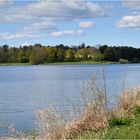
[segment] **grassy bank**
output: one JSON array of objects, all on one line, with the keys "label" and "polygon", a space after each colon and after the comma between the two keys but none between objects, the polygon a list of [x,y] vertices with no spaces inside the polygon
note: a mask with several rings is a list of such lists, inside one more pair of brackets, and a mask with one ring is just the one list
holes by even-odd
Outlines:
[{"label": "grassy bank", "polygon": [[83,65],[90,64],[118,64],[118,62],[104,61],[97,62],[93,61],[74,61],[72,62],[58,62],[50,63],[46,63],[44,64],[57,65],[72,65],[85,64]]},{"label": "grassy bank", "polygon": [[0,66],[24,66],[31,65],[29,63],[0,63]]},{"label": "grassy bank", "polygon": [[[108,125],[105,129],[101,129],[96,131],[92,130],[88,132],[78,134],[76,138],[79,139],[140,139],[140,99],[140,88],[137,88],[130,91],[124,91],[118,98],[116,107],[112,108],[113,109],[106,108],[106,114]],[[97,123],[101,123],[102,120],[97,121],[96,119]],[[92,126],[95,127],[95,126],[96,125]]]},{"label": "grassy bank", "polygon": [[133,117],[129,118],[117,118],[113,120],[112,119],[112,124],[110,124],[110,126],[106,131],[100,132],[92,132],[84,134],[78,136],[77,139],[140,139],[140,107],[135,107],[135,110],[139,110],[134,113]]},{"label": "grassy bank", "polygon": [[[109,114],[107,116],[109,126],[104,129],[90,131],[85,133],[86,134],[81,133],[76,137],[73,139],[77,138],[75,139],[140,139],[140,100],[140,90],[139,88],[128,92],[125,91],[119,98],[118,100],[118,104],[116,108],[113,108],[113,110],[108,110]],[[99,120],[95,120],[98,122],[95,123],[102,123],[99,121],[104,121],[102,120],[98,121]],[[95,127],[94,125],[93,127]]]},{"label": "grassy bank", "polygon": [[[84,64],[82,65],[91,64],[118,64],[118,62],[103,61],[98,62],[90,61],[75,61],[71,62],[58,62],[48,63],[46,62],[41,65],[77,65]],[[0,66],[21,66],[32,65],[30,63],[0,63]]]}]

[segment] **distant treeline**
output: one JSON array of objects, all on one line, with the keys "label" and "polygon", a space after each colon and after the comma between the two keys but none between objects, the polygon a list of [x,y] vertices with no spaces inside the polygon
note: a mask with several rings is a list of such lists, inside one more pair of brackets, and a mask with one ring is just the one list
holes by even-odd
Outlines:
[{"label": "distant treeline", "polygon": [[90,46],[86,46],[83,42],[83,44],[76,46],[74,46],[70,47],[62,44],[54,46],[44,46],[40,44],[39,44],[24,46],[18,48],[14,47],[10,47],[7,45],[0,46],[0,63],[23,63],[38,64],[47,62],[49,63],[58,62],[79,61],[88,60],[92,60],[96,62],[100,61],[125,62],[132,62],[137,63],[135,62],[140,62],[140,48],[136,48],[125,46],[113,46],[103,45],[98,48]]}]

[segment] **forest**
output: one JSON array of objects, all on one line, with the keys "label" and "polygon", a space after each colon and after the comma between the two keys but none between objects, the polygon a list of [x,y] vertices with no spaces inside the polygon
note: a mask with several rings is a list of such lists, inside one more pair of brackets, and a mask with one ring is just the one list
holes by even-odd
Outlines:
[{"label": "forest", "polygon": [[90,60],[96,62],[107,61],[125,63],[136,63],[140,62],[140,48],[136,48],[127,46],[114,46],[102,45],[98,47],[90,46],[86,46],[84,42],[82,44],[75,46],[69,46],[61,44],[60,45],[50,46],[45,46],[40,44],[28,45],[17,47],[12,47],[8,45],[6,45],[0,46],[0,63],[29,63],[33,65],[35,65],[43,63],[64,62],[86,61]]}]

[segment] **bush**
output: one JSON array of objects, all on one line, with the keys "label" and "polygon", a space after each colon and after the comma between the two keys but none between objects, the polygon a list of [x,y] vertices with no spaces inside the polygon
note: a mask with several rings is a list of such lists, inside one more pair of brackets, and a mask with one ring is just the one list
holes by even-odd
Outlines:
[{"label": "bush", "polygon": [[119,59],[119,63],[122,64],[127,64],[128,62],[128,60],[126,59]]},{"label": "bush", "polygon": [[109,123],[110,126],[115,126],[126,125],[130,125],[130,124],[132,121],[132,119],[128,118],[112,118]]},{"label": "bush", "polygon": [[140,106],[136,106],[138,107],[135,107],[134,112],[135,115],[140,114]]},{"label": "bush", "polygon": [[[137,123],[140,119],[139,115],[135,116],[134,112],[137,113],[135,114],[140,113],[140,88],[137,88],[129,92],[125,91],[118,97],[116,106],[112,108],[110,108],[109,103],[106,81],[104,71],[102,71],[104,72],[98,76],[100,77],[91,76],[89,80],[84,84],[81,92],[82,104],[82,108],[79,108],[78,110],[70,120],[64,120],[64,118],[59,115],[57,110],[53,107],[47,109],[41,110],[37,113],[37,118],[39,126],[39,137],[37,138],[56,139],[72,139],[80,137],[85,136],[93,137],[118,138],[137,138],[138,130],[139,132],[140,125],[137,125]],[[136,129],[136,133],[132,136],[131,134],[127,135],[127,133],[132,132],[132,129]],[[136,124],[137,126],[135,127]],[[122,132],[125,131],[124,133]],[[89,135],[92,134],[91,136]]]}]

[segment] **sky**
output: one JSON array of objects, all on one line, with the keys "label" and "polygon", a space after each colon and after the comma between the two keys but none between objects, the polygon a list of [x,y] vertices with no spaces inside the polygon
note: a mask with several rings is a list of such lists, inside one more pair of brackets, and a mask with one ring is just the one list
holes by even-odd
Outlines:
[{"label": "sky", "polygon": [[62,43],[66,45],[78,45],[82,43],[92,46],[99,44],[105,44],[113,46],[123,46],[125,45],[140,48],[140,1],[129,0],[115,1],[109,1],[101,0],[103,1],[85,0],[29,0],[0,0],[0,45],[8,44],[8,45],[17,47],[25,45],[40,43],[44,45],[57,45]]}]

